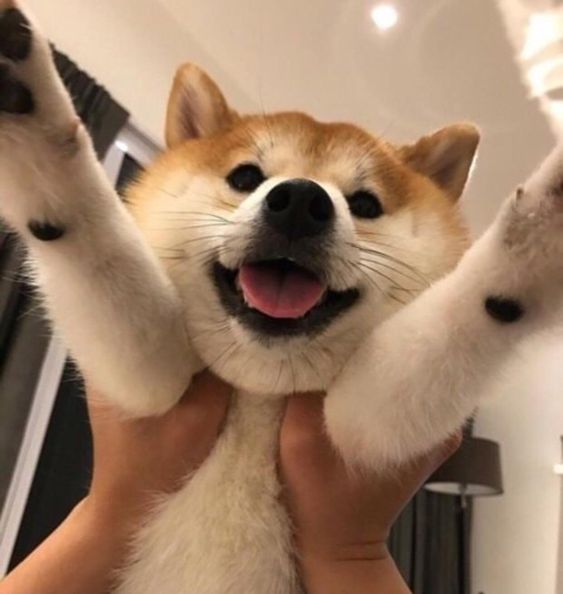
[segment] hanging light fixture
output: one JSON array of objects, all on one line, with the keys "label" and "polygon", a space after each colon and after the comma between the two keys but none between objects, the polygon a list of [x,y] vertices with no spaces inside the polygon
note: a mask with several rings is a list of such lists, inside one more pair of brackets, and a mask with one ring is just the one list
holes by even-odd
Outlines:
[{"label": "hanging light fixture", "polygon": [[498,443],[488,439],[473,437],[466,437],[458,451],[440,468],[430,477],[425,486],[426,490],[439,493],[467,497],[502,495],[503,491],[503,485],[501,465],[500,447]]}]

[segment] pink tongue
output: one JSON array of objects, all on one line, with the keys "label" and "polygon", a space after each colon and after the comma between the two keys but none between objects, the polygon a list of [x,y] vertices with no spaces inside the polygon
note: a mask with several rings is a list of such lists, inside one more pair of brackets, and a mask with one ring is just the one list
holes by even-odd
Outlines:
[{"label": "pink tongue", "polygon": [[325,288],[314,275],[302,269],[294,267],[285,270],[273,264],[265,263],[258,264],[246,264],[241,267],[239,274],[240,283],[247,303],[264,314],[274,318],[289,318],[294,319],[302,317],[316,305],[324,292]]}]

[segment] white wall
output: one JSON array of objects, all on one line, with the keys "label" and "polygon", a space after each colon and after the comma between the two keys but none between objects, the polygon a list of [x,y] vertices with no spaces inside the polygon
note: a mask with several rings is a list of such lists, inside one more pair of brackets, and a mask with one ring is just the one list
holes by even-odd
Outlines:
[{"label": "white wall", "polygon": [[553,465],[561,460],[561,436],[563,432],[563,341],[561,337],[553,342],[538,338],[523,348],[498,385],[492,388],[491,399],[482,409],[477,419],[475,434],[501,442],[505,489],[505,494],[501,497],[476,499],[473,543],[473,594],[555,594],[558,566],[563,563],[559,546],[561,520],[560,515],[562,480],[553,473]]},{"label": "white wall", "polygon": [[228,75],[195,41],[185,28],[154,0],[38,0],[26,0],[26,5],[30,7],[49,38],[90,74],[98,79],[131,113],[136,125],[155,140],[162,141],[165,108],[172,79],[177,66],[186,61],[194,61],[207,69],[222,82],[231,97],[245,109],[248,105],[248,101]]}]

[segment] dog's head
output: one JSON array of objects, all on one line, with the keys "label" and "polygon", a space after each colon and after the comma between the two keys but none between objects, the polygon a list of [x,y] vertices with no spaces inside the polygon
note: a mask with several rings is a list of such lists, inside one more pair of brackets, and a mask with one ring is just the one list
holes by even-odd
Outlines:
[{"label": "dog's head", "polygon": [[130,191],[129,199],[138,222],[177,287],[185,305],[185,321],[193,344],[204,363],[236,387],[267,395],[326,388],[367,332],[453,267],[466,247],[467,237],[456,204],[466,182],[478,142],[478,133],[471,125],[450,126],[411,145],[399,148],[350,124],[321,123],[299,112],[241,116],[230,109],[219,89],[207,75],[193,65],[185,65],[176,76],[169,105],[166,134],[168,149]]}]

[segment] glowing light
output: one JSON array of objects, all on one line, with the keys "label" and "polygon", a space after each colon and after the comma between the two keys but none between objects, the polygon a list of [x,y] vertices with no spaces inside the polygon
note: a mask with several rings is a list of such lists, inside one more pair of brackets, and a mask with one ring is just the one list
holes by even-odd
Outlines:
[{"label": "glowing light", "polygon": [[563,476],[563,464],[555,464],[554,466],[554,470],[555,474]]},{"label": "glowing light", "polygon": [[555,74],[563,67],[563,55],[559,57],[543,61],[529,68],[527,73],[533,97],[538,97],[543,95],[555,86],[559,86],[563,84],[563,80],[557,82]]},{"label": "glowing light", "polygon": [[396,25],[399,19],[399,14],[396,8],[390,4],[380,4],[372,8],[371,17],[375,25],[382,31],[390,29]]},{"label": "glowing light", "polygon": [[562,37],[561,24],[561,16],[551,12],[536,13],[530,17],[526,34],[526,40],[524,48],[522,52],[522,58],[528,60],[552,43],[556,41]]},{"label": "glowing light", "polygon": [[128,144],[120,140],[117,140],[116,143],[115,143],[118,149],[125,153],[129,153],[129,149]]}]

